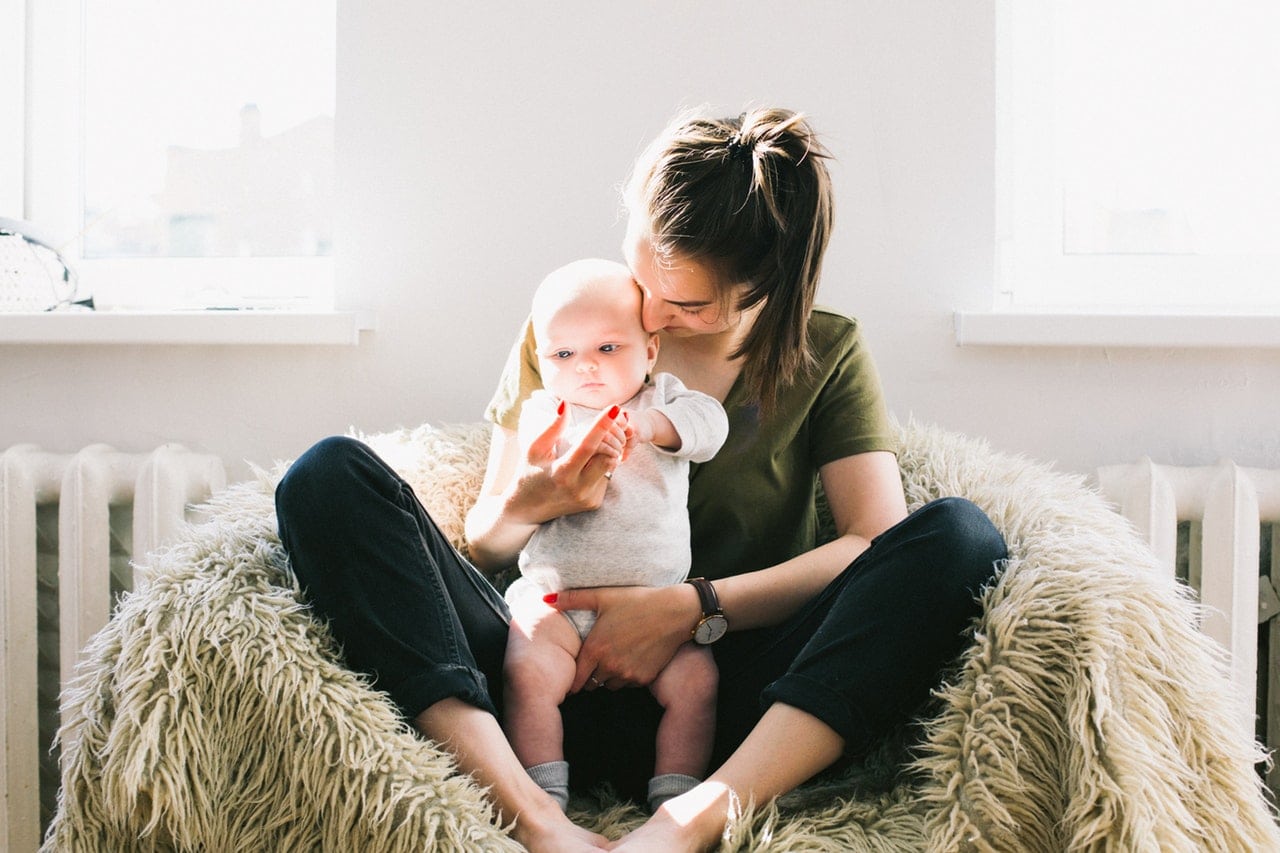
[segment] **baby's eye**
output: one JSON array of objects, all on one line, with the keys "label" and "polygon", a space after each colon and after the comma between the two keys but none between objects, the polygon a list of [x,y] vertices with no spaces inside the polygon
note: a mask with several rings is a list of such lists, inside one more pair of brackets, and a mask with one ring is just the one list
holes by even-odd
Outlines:
[{"label": "baby's eye", "polygon": [[600,352],[609,353],[615,352],[621,347],[617,344],[614,344],[603,344],[598,348]]},{"label": "baby's eye", "polygon": [[573,355],[573,351],[565,349],[566,350],[559,350],[552,354],[552,358],[561,360],[569,358]]}]

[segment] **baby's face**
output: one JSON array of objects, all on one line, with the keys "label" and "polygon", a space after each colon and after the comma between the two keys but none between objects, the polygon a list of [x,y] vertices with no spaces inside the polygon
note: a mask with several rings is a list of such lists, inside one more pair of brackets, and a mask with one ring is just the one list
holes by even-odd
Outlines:
[{"label": "baby's face", "polygon": [[637,304],[607,304],[597,300],[572,302],[562,306],[543,322],[535,324],[539,363],[544,387],[559,398],[573,404],[599,409],[624,402],[640,390],[656,356],[657,340],[643,330]]}]

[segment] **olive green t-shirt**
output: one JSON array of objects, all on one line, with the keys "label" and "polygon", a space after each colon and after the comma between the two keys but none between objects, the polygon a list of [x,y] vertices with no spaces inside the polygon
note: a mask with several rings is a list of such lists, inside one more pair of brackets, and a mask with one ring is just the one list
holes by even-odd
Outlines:
[{"label": "olive green t-shirt", "polygon": [[[693,558],[691,576],[722,577],[772,566],[815,547],[819,521],[815,506],[818,468],[829,462],[863,452],[881,450],[896,452],[896,440],[887,415],[878,374],[855,320],[819,307],[812,312],[808,330],[817,365],[812,374],[784,387],[771,414],[761,419],[758,405],[747,399],[740,380],[733,385],[724,403],[730,426],[726,443],[712,460],[691,466],[689,500]],[[491,422],[515,431],[522,402],[541,384],[531,326],[528,322],[512,350],[498,388],[484,415]]]}]

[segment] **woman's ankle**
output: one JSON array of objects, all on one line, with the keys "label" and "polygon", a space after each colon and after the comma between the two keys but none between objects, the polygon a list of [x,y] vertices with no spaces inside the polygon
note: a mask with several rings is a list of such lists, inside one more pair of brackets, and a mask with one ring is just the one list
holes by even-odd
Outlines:
[{"label": "woman's ankle", "polygon": [[685,774],[673,773],[658,774],[649,781],[647,797],[650,813],[656,812],[658,808],[666,802],[690,791],[702,782],[699,778]]},{"label": "woman's ankle", "polygon": [[718,782],[705,782],[692,790],[663,804],[648,821],[616,843],[612,849],[617,853],[693,853],[714,849],[724,837],[726,826],[737,816],[737,797],[728,786]]},{"label": "woman's ankle", "polygon": [[543,838],[555,833],[557,829],[571,823],[552,797],[548,794],[543,801],[526,808],[514,816],[514,824],[511,830],[511,835],[527,847],[532,847],[531,840],[538,838]]},{"label": "woman's ankle", "polygon": [[597,853],[611,848],[611,843],[603,836],[572,823],[549,798],[541,798],[542,805],[537,810],[519,814],[511,833],[512,837],[532,853]]},{"label": "woman's ankle", "polygon": [[663,803],[655,815],[665,817],[684,829],[684,837],[702,848],[714,846],[723,836],[729,823],[740,815],[741,807],[737,795],[727,784],[715,781],[704,781],[689,791]]}]

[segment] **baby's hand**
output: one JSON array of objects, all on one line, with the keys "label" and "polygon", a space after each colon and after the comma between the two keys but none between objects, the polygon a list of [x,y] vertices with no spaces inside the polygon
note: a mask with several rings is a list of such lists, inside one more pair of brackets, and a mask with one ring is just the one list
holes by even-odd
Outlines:
[{"label": "baby's hand", "polygon": [[653,427],[646,411],[634,412],[624,410],[623,416],[626,420],[626,446],[624,452],[624,459],[630,450],[639,445],[649,443],[653,440]]}]

